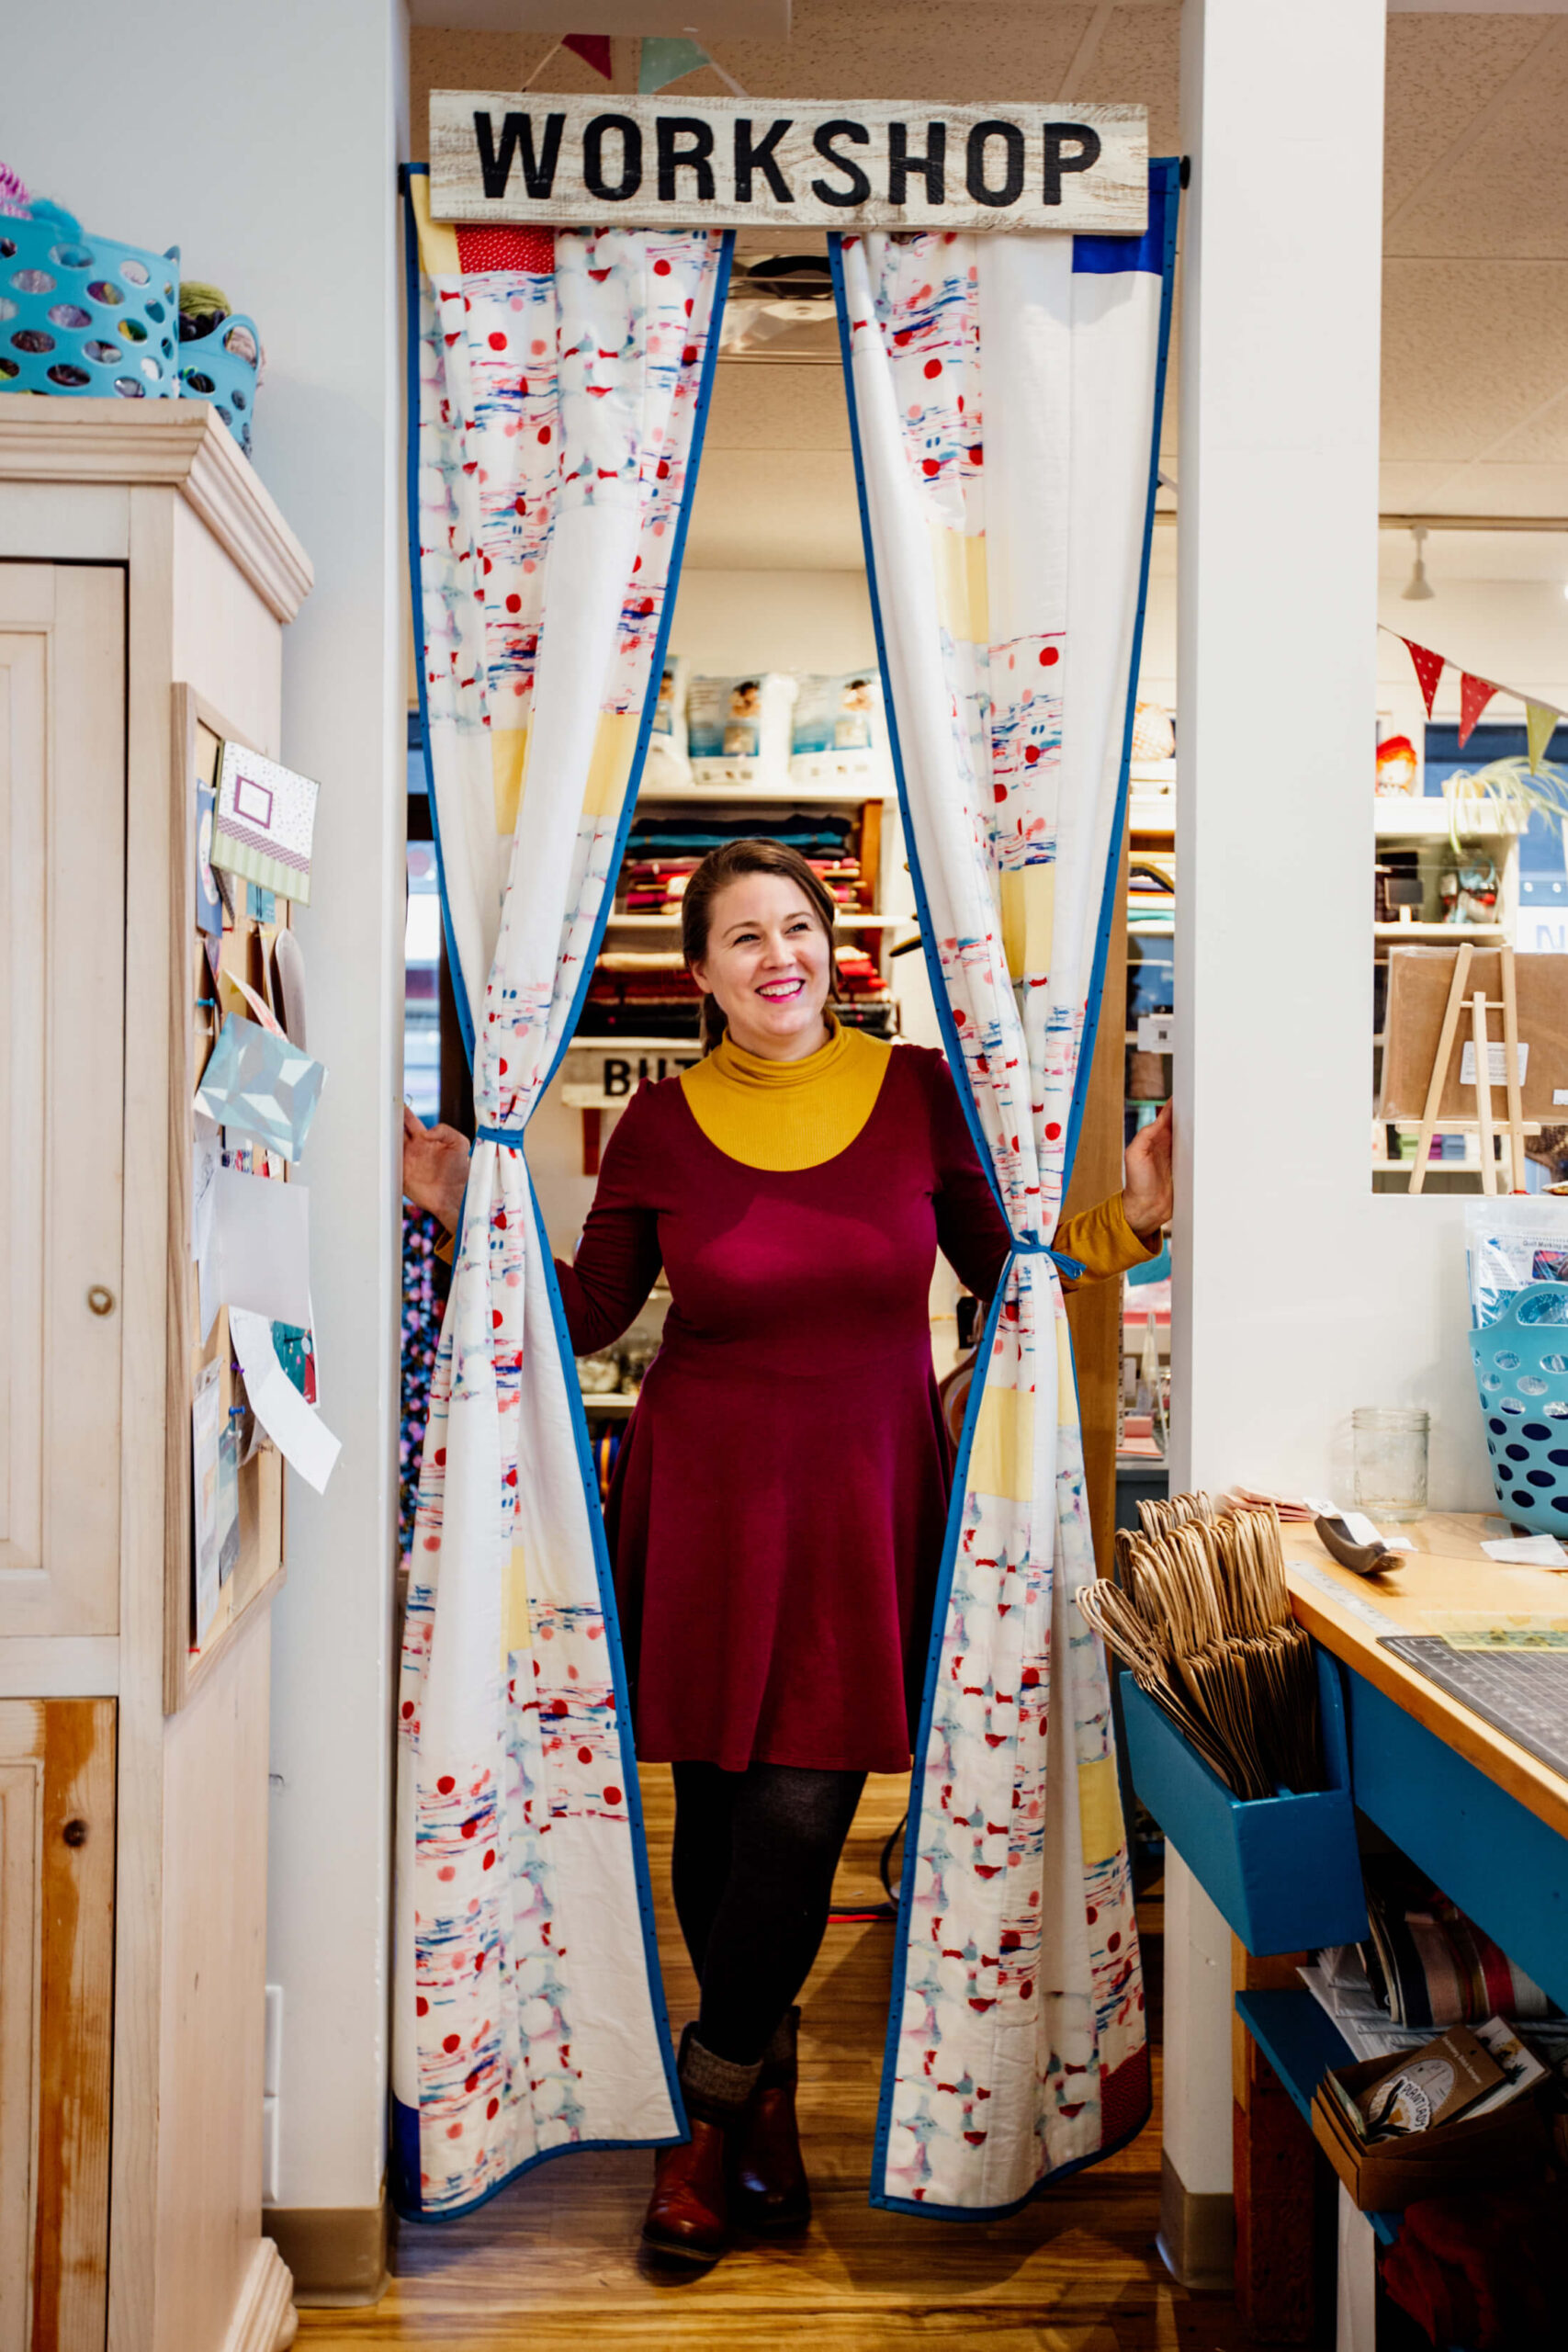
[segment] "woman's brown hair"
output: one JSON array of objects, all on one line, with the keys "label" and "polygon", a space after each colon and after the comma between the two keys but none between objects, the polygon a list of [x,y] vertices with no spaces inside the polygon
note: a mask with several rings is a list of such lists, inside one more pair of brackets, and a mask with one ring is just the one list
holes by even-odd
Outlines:
[{"label": "woman's brown hair", "polygon": [[[720,891],[747,874],[774,875],[795,883],[803,893],[829,944],[829,994],[837,994],[840,983],[835,953],[835,903],[824,883],[798,850],[767,838],[747,838],[729,842],[709,853],[692,874],[682,900],[682,948],[688,969],[707,957],[713,903]],[[714,994],[703,995],[701,1037],[704,1052],[711,1052],[726,1034],[727,1019]]]}]

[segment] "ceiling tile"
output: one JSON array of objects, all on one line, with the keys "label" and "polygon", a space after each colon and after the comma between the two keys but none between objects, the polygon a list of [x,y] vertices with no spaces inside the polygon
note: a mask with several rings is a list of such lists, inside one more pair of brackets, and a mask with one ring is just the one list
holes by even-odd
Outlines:
[{"label": "ceiling tile", "polygon": [[1389,17],[1386,59],[1385,210],[1393,211],[1428,167],[1461,134],[1540,39],[1551,22],[1537,15],[1395,15]]},{"label": "ceiling tile", "polygon": [[848,408],[840,368],[722,360],[716,370],[705,446],[705,453],[722,449],[786,452],[850,451]]},{"label": "ceiling tile", "polygon": [[1568,383],[1568,263],[1393,261],[1384,265],[1382,454],[1388,458],[1461,461],[1474,457],[1528,419]]},{"label": "ceiling tile", "polygon": [[[1528,21],[1559,31],[1560,44],[1531,75],[1529,90],[1511,99],[1499,118],[1481,129],[1459,157],[1390,228],[1386,250],[1400,256],[1530,258],[1568,256],[1568,35],[1560,19],[1536,17]],[[1471,110],[1478,114],[1483,99],[1477,94]]]},{"label": "ceiling tile", "polygon": [[1118,6],[1109,20],[1096,53],[1074,95],[1083,102],[1143,103],[1148,109],[1151,154],[1177,154],[1180,147],[1179,94],[1179,6]]}]

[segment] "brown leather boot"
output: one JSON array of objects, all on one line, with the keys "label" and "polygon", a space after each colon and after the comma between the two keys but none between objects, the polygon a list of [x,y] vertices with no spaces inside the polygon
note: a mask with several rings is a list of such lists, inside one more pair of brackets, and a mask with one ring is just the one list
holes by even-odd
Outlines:
[{"label": "brown leather boot", "polygon": [[804,2229],[810,2220],[811,2203],[796,2122],[798,2007],[787,2012],[766,2052],[761,2075],[736,2136],[733,2187],[737,2218],[749,2229],[770,2234]]},{"label": "brown leather boot", "polygon": [[716,2262],[728,2247],[729,2232],[728,2177],[730,2163],[730,2140],[761,2073],[760,2065],[739,2065],[718,2057],[698,2043],[690,2024],[682,2034],[678,2070],[692,2135],[687,2143],[661,2150],[656,2158],[654,2186],[642,2230],[643,2245],[660,2257],[707,2265]]}]

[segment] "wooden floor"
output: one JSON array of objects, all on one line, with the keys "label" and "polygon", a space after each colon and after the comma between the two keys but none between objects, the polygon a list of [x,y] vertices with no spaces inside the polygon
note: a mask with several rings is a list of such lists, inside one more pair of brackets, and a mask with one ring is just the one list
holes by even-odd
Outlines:
[{"label": "wooden floor", "polygon": [[[817,2211],[808,2235],[789,2250],[744,2243],[710,2272],[688,2278],[640,2260],[636,2239],[652,2168],[646,2152],[562,2157],[536,2170],[471,2217],[443,2225],[401,2226],[389,2292],[373,2310],[302,2312],[299,2342],[312,2352],[420,2345],[451,2352],[502,2346],[548,2352],[615,2345],[868,2352],[977,2340],[987,2352],[1224,2352],[1238,2340],[1230,2302],[1190,2296],[1172,2284],[1156,2252],[1160,2139],[1157,2115],[1133,2146],[1001,2223],[946,2223],[872,2210],[867,2191],[891,1962],[892,1930],[886,1924],[832,1927],[804,1996],[802,2117]],[[651,1766],[642,1775],[666,1985],[675,2028],[694,2011],[694,1987],[668,1899],[671,1792],[667,1771]],[[878,1897],[878,1850],[904,1808],[905,1781],[870,1781],[838,1880],[838,1900]],[[1157,1973],[1158,1934],[1149,1936],[1150,1975]]]}]

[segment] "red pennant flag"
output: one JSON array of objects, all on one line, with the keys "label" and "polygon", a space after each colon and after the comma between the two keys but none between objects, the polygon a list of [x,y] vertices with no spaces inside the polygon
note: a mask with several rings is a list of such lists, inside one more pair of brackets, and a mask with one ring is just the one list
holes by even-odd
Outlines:
[{"label": "red pennant flag", "polygon": [[1402,639],[1411,657],[1423,695],[1427,718],[1431,718],[1436,692],[1445,665],[1444,657],[1407,639]]},{"label": "red pennant flag", "polygon": [[610,36],[602,35],[570,34],[563,38],[561,46],[577,55],[609,82],[613,74]]},{"label": "red pennant flag", "polygon": [[1461,692],[1461,718],[1458,737],[1459,747],[1462,749],[1489,701],[1499,689],[1493,683],[1462,672]]}]

